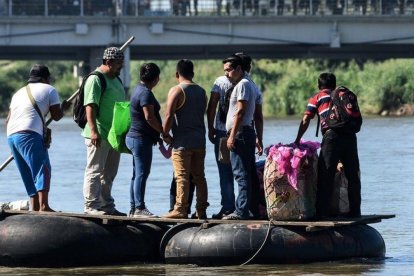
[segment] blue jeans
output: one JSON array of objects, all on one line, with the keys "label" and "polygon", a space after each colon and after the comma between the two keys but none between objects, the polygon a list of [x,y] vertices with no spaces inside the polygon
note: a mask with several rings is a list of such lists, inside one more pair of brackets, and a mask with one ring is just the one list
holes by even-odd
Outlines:
[{"label": "blue jeans", "polygon": [[47,150],[44,146],[42,134],[30,131],[12,134],[8,138],[8,143],[16,163],[18,169],[20,173],[28,195],[31,197],[36,195],[38,191],[49,191],[50,187],[51,173],[51,167]]},{"label": "blue jeans", "polygon": [[215,135],[216,133],[214,144],[216,161],[218,169],[220,181],[221,199],[222,211],[227,212],[233,212],[235,209],[235,203],[234,184],[233,173],[231,163],[227,164],[218,161],[219,153],[220,138],[227,136],[225,131],[215,130]]},{"label": "blue jeans", "polygon": [[128,148],[131,152],[133,156],[133,175],[131,180],[130,189],[130,199],[131,209],[137,208],[142,209],[146,208],[144,198],[147,179],[150,173],[151,166],[152,162],[152,151],[153,143],[152,139],[145,136],[137,138],[126,137],[126,144]]},{"label": "blue jeans", "polygon": [[249,219],[249,212],[252,189],[252,181],[253,171],[255,167],[251,165],[254,164],[255,158],[255,142],[256,138],[254,130],[252,127],[244,126],[237,132],[235,142],[235,149],[229,153],[234,177],[238,185],[238,194],[236,202],[236,213],[243,219]]}]

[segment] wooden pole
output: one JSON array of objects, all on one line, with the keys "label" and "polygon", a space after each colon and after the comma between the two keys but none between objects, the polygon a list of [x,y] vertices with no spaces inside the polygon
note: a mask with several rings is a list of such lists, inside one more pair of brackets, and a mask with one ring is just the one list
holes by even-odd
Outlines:
[{"label": "wooden pole", "polygon": [[[133,36],[131,36],[120,48],[121,52],[122,51],[136,38]],[[68,102],[70,102],[76,97],[79,92],[79,88],[74,94],[67,99]]]}]

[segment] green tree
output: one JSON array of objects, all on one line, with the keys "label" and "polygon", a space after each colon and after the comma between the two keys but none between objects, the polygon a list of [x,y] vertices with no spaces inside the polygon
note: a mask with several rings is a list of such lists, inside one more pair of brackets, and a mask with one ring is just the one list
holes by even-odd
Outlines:
[{"label": "green tree", "polygon": [[[379,114],[385,110],[397,109],[404,104],[414,104],[414,61],[409,59],[378,61],[336,61],[307,59],[303,60],[276,60],[262,59],[254,61],[251,76],[263,93],[264,101],[263,108],[265,116],[270,117],[302,114],[311,95],[317,91],[317,78],[320,73],[329,71],[337,74],[337,85],[345,85],[357,94],[362,111],[366,114]],[[1,61],[0,88],[0,113],[4,116],[8,109],[11,97],[16,90],[25,85],[31,66],[35,63],[43,63],[48,66],[52,74],[52,83],[57,89],[62,99],[67,99],[75,92],[79,84],[78,78],[73,77],[72,69],[76,62],[62,61],[45,61],[41,62],[23,61]],[[206,89],[208,96],[214,80],[219,76],[223,74],[223,65],[221,60],[194,60],[195,74],[194,81]],[[177,84],[175,76],[175,68],[177,61],[154,61],[161,68],[160,82],[154,89],[157,99],[164,106],[169,89]],[[131,61],[131,79],[130,90],[134,89],[139,80],[139,69],[142,64],[150,61]]]}]

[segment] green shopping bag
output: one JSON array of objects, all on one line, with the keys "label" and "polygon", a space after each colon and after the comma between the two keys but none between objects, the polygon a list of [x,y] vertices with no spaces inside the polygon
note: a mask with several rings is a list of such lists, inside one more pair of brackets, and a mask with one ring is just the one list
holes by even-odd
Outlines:
[{"label": "green shopping bag", "polygon": [[129,149],[126,147],[125,140],[126,135],[129,130],[131,122],[130,113],[130,102],[116,102],[114,106],[112,124],[108,136],[108,141],[113,148],[117,151],[121,153],[130,153]]}]

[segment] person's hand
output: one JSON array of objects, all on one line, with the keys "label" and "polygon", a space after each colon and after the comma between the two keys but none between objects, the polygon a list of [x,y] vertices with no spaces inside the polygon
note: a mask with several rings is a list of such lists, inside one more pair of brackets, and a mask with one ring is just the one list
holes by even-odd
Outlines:
[{"label": "person's hand", "polygon": [[215,132],[214,128],[210,129],[208,131],[208,138],[210,142],[214,144],[215,142]]},{"label": "person's hand", "polygon": [[64,100],[61,104],[61,108],[63,112],[68,110],[71,106],[72,103],[66,100]]},{"label": "person's hand", "polygon": [[91,135],[90,140],[91,138],[91,143],[96,147],[100,147],[101,141],[101,139],[99,133],[96,131],[92,131],[91,129]]},{"label": "person's hand", "polygon": [[235,137],[231,135],[230,135],[227,140],[227,148],[231,151],[233,151],[235,148]]},{"label": "person's hand", "polygon": [[263,153],[263,143],[261,139],[260,141],[257,137],[256,140],[256,146],[257,150],[256,155],[257,153],[260,157]]},{"label": "person's hand", "polygon": [[163,138],[164,142],[168,145],[172,145],[173,139],[170,135],[169,137],[167,137]]},{"label": "person's hand", "polygon": [[162,137],[163,141],[168,145],[171,145],[173,140],[173,136],[172,138],[169,134],[163,134]]}]

